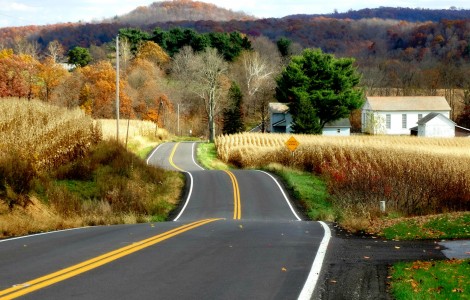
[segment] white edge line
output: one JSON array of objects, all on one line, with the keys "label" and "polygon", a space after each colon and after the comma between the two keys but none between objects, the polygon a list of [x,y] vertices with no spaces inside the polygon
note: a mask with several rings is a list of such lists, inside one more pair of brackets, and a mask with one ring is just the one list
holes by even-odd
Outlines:
[{"label": "white edge line", "polygon": [[193,178],[191,173],[186,171],[183,173],[187,173],[189,175],[190,179],[190,187],[188,195],[185,201],[185,203],[183,207],[177,216],[173,221],[178,221],[179,217],[180,218],[187,206],[191,197],[192,192],[193,188]]},{"label": "white edge line", "polygon": [[147,165],[148,165],[150,160],[157,150],[163,145],[165,144],[163,143],[159,145],[151,152],[151,153],[148,157],[146,161]]},{"label": "white edge line", "polygon": [[50,234],[63,232],[77,230],[86,228],[90,228],[90,226],[83,226],[85,227],[80,227],[67,229],[52,231],[34,234],[17,237],[9,238],[0,240],[0,243],[7,242],[15,240],[23,239],[32,237]]},{"label": "white edge line", "polygon": [[302,290],[297,300],[307,300],[311,299],[313,293],[320,275],[321,270],[324,259],[327,249],[328,244],[331,237],[331,231],[328,226],[328,225],[321,221],[318,221],[322,226],[325,232],[322,240],[318,249],[309,274]]},{"label": "white edge line", "polygon": [[196,162],[195,157],[195,145],[198,143],[193,143],[192,148],[192,159],[194,164],[202,170],[206,170]]},{"label": "white edge line", "polygon": [[[188,204],[192,193],[193,187],[193,178],[190,172],[185,171],[182,173],[186,173],[189,175],[190,179],[190,187],[187,199],[186,198],[185,203],[183,207],[179,213],[173,221],[178,221],[178,220],[181,216],[186,208]],[[162,143],[154,149],[147,159],[147,164],[149,164],[149,161],[159,148],[165,144],[166,143]],[[193,160],[195,164],[199,167],[201,167],[195,163],[194,158],[194,143],[193,145],[192,151],[193,153]]]},{"label": "white edge line", "polygon": [[277,180],[270,174],[264,171],[258,170],[257,171],[265,174],[272,178],[279,188],[283,195],[286,202],[290,208],[292,212],[299,222],[301,219],[296,212],[290,202],[288,198],[283,189]]}]

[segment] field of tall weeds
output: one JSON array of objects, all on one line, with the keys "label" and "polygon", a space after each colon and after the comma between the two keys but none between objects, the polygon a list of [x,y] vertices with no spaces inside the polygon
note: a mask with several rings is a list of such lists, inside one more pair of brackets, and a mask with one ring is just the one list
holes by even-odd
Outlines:
[{"label": "field of tall weeds", "polygon": [[362,136],[336,137],[301,135],[294,135],[300,144],[293,154],[284,144],[290,136],[285,134],[254,134],[244,133],[219,137],[215,141],[219,158],[226,162],[242,167],[262,167],[272,163],[277,163],[308,171],[325,178],[332,201],[347,219],[362,218],[371,218],[380,215],[379,202],[386,201],[387,210],[407,216],[470,210],[470,138],[424,138],[401,136]]}]

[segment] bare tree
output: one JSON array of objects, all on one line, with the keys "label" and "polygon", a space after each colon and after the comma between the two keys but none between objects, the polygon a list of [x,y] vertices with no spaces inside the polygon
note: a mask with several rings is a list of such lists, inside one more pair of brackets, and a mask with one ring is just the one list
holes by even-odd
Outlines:
[{"label": "bare tree", "polygon": [[51,58],[54,63],[60,62],[63,59],[65,51],[61,43],[56,40],[54,40],[47,45],[47,55]]},{"label": "bare tree", "polygon": [[222,111],[223,89],[222,79],[223,75],[227,73],[228,65],[218,53],[216,49],[212,48],[208,48],[203,52],[196,54],[186,47],[176,55],[173,64],[173,71],[178,78],[185,82],[186,86],[202,100],[203,100],[208,120],[209,139],[212,143],[215,138],[216,127],[215,120],[217,115]]}]

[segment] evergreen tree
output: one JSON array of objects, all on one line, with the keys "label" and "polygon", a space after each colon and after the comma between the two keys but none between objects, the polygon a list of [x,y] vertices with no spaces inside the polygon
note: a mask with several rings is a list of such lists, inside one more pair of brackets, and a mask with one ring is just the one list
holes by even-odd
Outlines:
[{"label": "evergreen tree", "polygon": [[238,85],[233,81],[228,94],[230,104],[231,103],[230,107],[225,110],[223,114],[223,121],[224,119],[223,130],[222,128],[224,134],[232,134],[244,131],[242,108],[243,95]]},{"label": "evergreen tree", "polygon": [[326,123],[348,117],[351,111],[362,106],[364,99],[363,91],[357,87],[360,81],[360,76],[353,64],[355,59],[349,58],[336,58],[330,54],[325,54],[321,50],[307,49],[301,55],[293,57],[287,68],[277,77],[276,97],[279,102],[288,103],[293,119],[293,132],[300,133],[321,134],[322,130]]},{"label": "evergreen tree", "polygon": [[68,63],[72,64],[78,67],[78,66],[83,67],[87,65],[91,62],[92,58],[88,49],[80,47],[75,47],[69,51],[68,54]]}]

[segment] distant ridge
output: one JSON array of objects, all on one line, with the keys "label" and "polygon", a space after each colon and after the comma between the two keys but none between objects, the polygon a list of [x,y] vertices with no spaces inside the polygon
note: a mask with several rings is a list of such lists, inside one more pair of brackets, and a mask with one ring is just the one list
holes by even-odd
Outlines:
[{"label": "distant ridge", "polygon": [[358,10],[352,10],[342,13],[320,14],[306,15],[306,14],[286,16],[284,19],[302,19],[316,17],[326,17],[340,19],[350,19],[354,20],[375,18],[380,19],[386,19],[399,20],[411,22],[424,22],[428,21],[437,22],[441,20],[465,20],[470,19],[470,10],[466,9],[457,9],[453,8],[449,9],[435,9],[413,8],[389,7],[380,7],[378,8],[369,8]]},{"label": "distant ridge", "polygon": [[138,26],[155,23],[185,21],[193,21],[212,20],[210,21],[252,20],[257,19],[242,12],[235,12],[231,10],[218,7],[215,5],[199,1],[185,0],[169,0],[171,1],[155,2],[147,6],[141,6],[126,14],[121,16],[117,16],[111,19],[105,20],[105,22],[114,22]]}]

